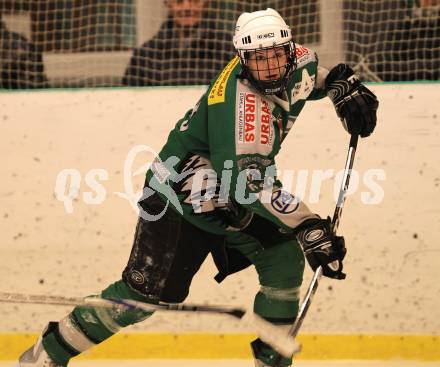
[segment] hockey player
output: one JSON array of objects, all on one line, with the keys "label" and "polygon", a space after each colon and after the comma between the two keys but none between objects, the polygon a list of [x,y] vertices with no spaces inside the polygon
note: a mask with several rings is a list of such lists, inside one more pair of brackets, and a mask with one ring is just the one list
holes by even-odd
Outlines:
[{"label": "hockey player", "polygon": [[[216,278],[219,282],[226,276],[253,264],[256,269],[261,287],[254,300],[254,312],[277,325],[290,325],[297,314],[304,267],[304,255],[314,270],[321,264],[325,276],[336,279],[345,279],[342,263],[346,252],[343,238],[332,235],[329,219],[322,219],[289,193],[284,191],[276,176],[274,161],[286,136],[307,100],[329,96],[344,127],[350,134],[370,135],[375,127],[378,102],[374,94],[357,79],[348,65],[340,64],[329,71],[319,67],[316,53],[293,42],[291,31],[279,14],[273,9],[241,14],[238,20],[233,41],[238,54],[217,76],[195,107],[186,113],[171,132],[165,145],[148,173],[143,196],[139,202],[140,214],[130,258],[120,280],[103,290],[101,298],[125,298],[148,302],[182,302],[188,294],[191,280],[208,254],[212,254],[219,271]],[[20,366],[65,366],[71,358],[107,339],[123,327],[146,319],[151,313],[130,310],[122,312],[90,307],[77,307],[60,322],[50,322],[35,345],[20,357]],[[251,344],[256,366],[271,366],[277,354],[270,346],[258,339]],[[284,357],[282,365],[289,366],[292,361]]]}]

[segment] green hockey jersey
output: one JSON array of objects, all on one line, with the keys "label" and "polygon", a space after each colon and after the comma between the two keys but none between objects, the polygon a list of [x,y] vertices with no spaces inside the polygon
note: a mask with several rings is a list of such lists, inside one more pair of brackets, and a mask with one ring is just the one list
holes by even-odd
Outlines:
[{"label": "green hockey jersey", "polygon": [[[238,57],[234,58],[217,76],[193,109],[189,110],[170,133],[166,143],[147,173],[148,186],[144,190],[144,199],[155,191],[187,220],[199,227],[212,233],[223,234],[242,229],[254,215],[259,215],[278,225],[285,231],[291,231],[306,219],[316,217],[304,204],[282,188],[282,184],[276,177],[275,157],[279,152],[283,141],[289,132],[307,100],[325,97],[325,91],[314,88],[318,69],[317,56],[313,51],[300,45],[296,45],[297,67],[282,97],[262,95],[247,80],[240,77],[241,67]],[[140,210],[145,219],[153,218]]]}]

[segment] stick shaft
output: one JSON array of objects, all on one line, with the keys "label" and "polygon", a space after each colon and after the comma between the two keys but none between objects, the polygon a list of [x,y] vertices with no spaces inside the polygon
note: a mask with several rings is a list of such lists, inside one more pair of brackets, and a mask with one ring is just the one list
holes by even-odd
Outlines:
[{"label": "stick shaft", "polygon": [[340,189],[337,202],[332,220],[332,233],[336,234],[342,214],[342,212],[346,197],[350,181],[352,169],[353,168],[355,155],[358,141],[358,135],[352,135],[350,139],[349,148],[347,155],[343,178]]},{"label": "stick shaft", "polygon": [[312,301],[313,297],[318,289],[319,281],[322,275],[322,268],[320,265],[316,270],[314,274],[310,284],[307,290],[303,303],[302,303],[297,317],[294,323],[289,331],[289,335],[295,339],[301,327],[310,306]]},{"label": "stick shaft", "polygon": [[[332,220],[332,231],[335,235],[339,224],[343,207],[348,189],[356,151],[358,139],[358,135],[352,135],[350,139],[349,147],[347,155],[343,178],[334,214]],[[298,334],[310,306],[313,298],[317,291],[322,274],[322,268],[320,265],[315,271],[297,316],[289,331],[289,335],[294,339]],[[280,363],[282,359],[280,355],[275,359],[274,367],[279,367]]]},{"label": "stick shaft", "polygon": [[140,309],[151,312],[158,311],[193,312],[200,312],[226,314],[240,319],[245,313],[244,309],[238,308],[192,304],[171,304],[165,303],[153,304],[125,299],[105,299],[98,297],[69,297],[49,295],[36,295],[0,292],[0,302],[9,303],[39,304],[54,305],[79,306],[91,306],[112,308],[113,307],[119,307],[131,309]]},{"label": "stick shaft", "polygon": [[73,306],[80,305],[78,306],[86,305],[84,298],[74,297],[55,296],[47,295],[35,295],[15,293],[0,292],[0,302],[5,303],[12,303],[35,304],[58,305]]},{"label": "stick shaft", "polygon": [[[332,230],[335,235],[336,233],[342,213],[342,209],[345,202],[346,194],[348,190],[351,173],[353,167],[355,154],[358,140],[358,135],[352,135],[351,137],[344,170],[344,174],[334,214],[332,221]],[[316,270],[309,286],[297,317],[289,333],[291,336],[296,337],[312,301],[314,295],[318,289],[319,281],[322,275],[322,268],[320,265]]]}]

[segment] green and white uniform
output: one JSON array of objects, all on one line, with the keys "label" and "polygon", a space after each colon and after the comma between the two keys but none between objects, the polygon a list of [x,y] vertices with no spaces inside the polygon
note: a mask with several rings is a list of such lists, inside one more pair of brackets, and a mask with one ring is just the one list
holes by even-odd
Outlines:
[{"label": "green and white uniform", "polygon": [[[314,52],[297,44],[298,68],[290,81],[282,99],[275,96],[265,96],[258,93],[247,80],[238,78],[241,68],[238,57],[233,59],[213,82],[194,108],[188,111],[171,132],[165,145],[159,154],[160,159],[154,162],[148,176],[151,187],[160,192],[163,199],[168,201],[183,214],[186,220],[209,232],[226,234],[245,225],[237,215],[242,216],[251,213],[257,214],[286,230],[294,228],[313,215],[303,203],[298,203],[288,193],[282,192],[281,184],[277,180],[269,194],[262,194],[265,176],[275,178],[275,157],[279,153],[281,145],[304,106],[307,100],[322,98],[326,94],[314,88],[318,62]],[[231,209],[232,204],[227,196],[238,202],[241,209],[238,213]],[[205,175],[196,173],[202,169]],[[224,188],[222,193],[219,188],[221,184]]]},{"label": "green and white uniform", "polygon": [[[282,98],[261,95],[246,81],[239,77],[241,67],[237,58],[233,59],[218,76],[194,108],[186,113],[171,132],[165,145],[147,175],[148,185],[139,206],[147,211],[141,212],[130,259],[121,279],[101,292],[101,296],[107,298],[129,298],[147,302],[181,302],[187,295],[192,278],[209,252],[217,238],[221,238],[226,252],[233,250],[255,266],[261,287],[255,298],[254,311],[274,323],[290,324],[298,312],[299,294],[304,268],[304,255],[292,232],[305,220],[316,217],[303,203],[296,202],[290,194],[283,192],[274,169],[276,155],[307,100],[323,98],[325,93],[314,88],[318,67],[317,57],[310,49],[296,45],[298,66]],[[125,326],[144,320],[150,313],[128,310],[123,312],[89,307],[76,307],[67,317],[57,323],[51,323],[43,336],[42,343],[49,356],[59,365],[66,366],[70,358],[105,340]],[[268,345],[260,345],[258,359],[270,366],[276,354]],[[148,221],[143,217],[150,208],[162,210],[165,202],[172,207],[157,221]],[[151,197],[150,187],[160,194]],[[245,201],[250,195],[256,195],[255,200]],[[283,366],[289,365],[291,361],[284,359]]]}]

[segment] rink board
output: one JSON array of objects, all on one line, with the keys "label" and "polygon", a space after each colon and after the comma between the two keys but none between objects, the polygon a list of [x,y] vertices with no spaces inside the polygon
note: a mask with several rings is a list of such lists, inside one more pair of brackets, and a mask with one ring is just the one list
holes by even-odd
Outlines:
[{"label": "rink board", "polygon": [[[119,278],[129,253],[137,216],[128,201],[117,194],[129,192],[125,185],[125,158],[138,144],[147,144],[156,150],[160,149],[175,121],[198,100],[202,88],[162,89],[146,89],[132,90],[57,91],[29,93],[3,93],[0,144],[1,156],[13,158],[5,159],[0,189],[3,210],[0,214],[2,264],[0,271],[3,291],[44,294],[65,294],[67,288],[71,297],[93,294]],[[361,174],[370,169],[383,169],[387,179],[379,182],[386,194],[379,206],[363,204],[361,194],[369,189],[361,182],[346,204],[341,229],[349,245],[349,254],[344,262],[349,277],[343,283],[323,279],[299,338],[304,345],[300,360],[415,360],[440,362],[439,336],[440,328],[439,288],[440,268],[440,250],[439,246],[440,210],[437,198],[440,190],[440,167],[438,160],[440,144],[439,83],[426,84],[370,85],[381,101],[378,126],[371,138],[360,140],[355,166]],[[159,314],[138,327],[136,334],[120,334],[82,357],[94,361],[101,359],[127,360],[208,359],[216,363],[221,359],[250,360],[249,342],[253,337],[248,330],[241,330],[238,322],[212,316],[171,317]],[[308,104],[285,143],[278,162],[281,169],[340,169],[344,163],[348,139],[328,99]],[[33,343],[48,320],[59,320],[68,312],[67,308],[4,304],[0,306],[0,360],[12,360]],[[211,262],[206,262],[194,280],[188,302],[242,306],[251,302],[258,287],[256,274],[250,268],[218,285],[212,279],[216,272]],[[55,181],[60,170],[74,167],[81,175],[81,194],[73,204],[75,210],[69,214],[54,194]],[[89,205],[84,200],[84,194],[92,191],[84,182],[87,173],[97,168],[107,171],[110,179],[102,184],[107,194],[99,205]],[[328,214],[335,208],[331,198],[334,179],[322,187],[322,201],[310,204],[314,211]],[[127,177],[134,177],[133,191],[143,185],[143,176],[127,171]],[[134,166],[146,163],[142,155]],[[206,330],[216,330],[218,334],[205,334]],[[332,133],[315,134],[323,129]],[[311,270],[306,270],[306,282]]]},{"label": "rink board", "polygon": [[[211,334],[201,333],[181,334],[159,333],[133,333],[116,335],[106,342],[90,351],[83,354],[79,359],[87,360],[110,359],[249,359],[251,355],[249,344],[256,336],[251,334]],[[299,341],[303,346],[303,350],[297,359],[306,360],[399,360],[440,361],[440,337],[417,335],[337,335],[307,334],[299,337]],[[0,335],[0,360],[13,360],[24,350],[34,343],[37,338],[38,334],[5,333]]]}]

